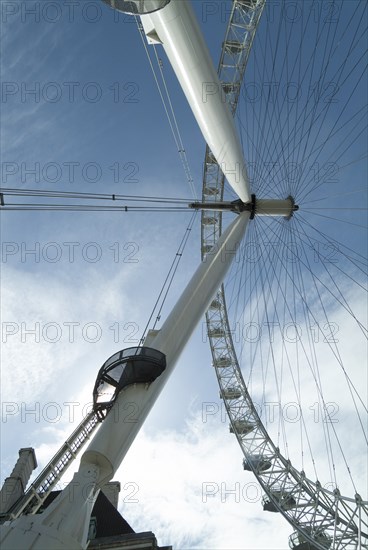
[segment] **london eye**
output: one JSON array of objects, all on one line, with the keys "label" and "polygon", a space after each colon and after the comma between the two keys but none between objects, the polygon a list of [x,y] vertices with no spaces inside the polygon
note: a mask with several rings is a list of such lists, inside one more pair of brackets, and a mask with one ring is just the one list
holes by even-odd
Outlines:
[{"label": "london eye", "polygon": [[[364,549],[368,544],[366,479],[367,427],[365,294],[366,288],[366,139],[367,105],[365,41],[367,9],[363,2],[294,2],[268,3],[263,0],[239,0],[206,4],[206,17],[217,12],[224,28],[217,81],[206,75],[202,82],[202,101],[206,108],[219,97],[234,118],[244,163],[222,155],[222,119],[218,131],[208,138],[201,127],[208,145],[203,160],[202,186],[197,184],[189,171],[186,153],[176,132],[176,118],[170,120],[186,178],[195,194],[189,201],[167,198],[162,202],[154,191],[160,212],[201,212],[200,249],[203,265],[217,254],[222,265],[234,256],[223,283],[214,287],[206,316],[206,336],[212,355],[212,375],[217,377],[221,399],[229,419],[228,430],[240,445],[239,468],[242,476],[254,476],[262,489],[263,516],[280,515],[291,525],[290,548],[302,550],[331,549]],[[99,197],[82,193],[6,189],[2,190],[3,209],[74,210],[100,210],[97,200],[109,201],[106,210],[112,212],[111,199],[126,201],[129,194]],[[153,44],[157,62],[156,75],[163,74],[160,47],[163,30],[159,27],[160,11],[167,8],[154,1],[142,18],[137,18],[138,31]],[[140,342],[148,349],[157,346],[169,357],[177,352],[165,343],[160,310],[155,318],[154,332],[145,332]],[[112,362],[114,368],[124,366],[125,383],[119,382],[119,391],[136,382],[133,359],[130,374],[125,368],[126,362],[121,355]],[[94,410],[80,429],[92,431],[107,415],[103,406]],[[95,402],[100,388],[111,381],[109,361],[105,363],[95,387]],[[13,520],[30,511],[34,504],[30,497],[17,508]],[[57,478],[51,470],[42,476],[48,492]],[[142,2],[105,2],[118,9],[129,4],[133,12]],[[139,383],[150,384],[156,380],[149,367]],[[219,274],[206,274],[209,288]],[[24,196],[32,197],[33,205],[18,202]],[[226,240],[235,223],[236,227],[231,245]],[[144,355],[138,346],[128,357]],[[181,259],[183,250],[178,249],[174,261]],[[154,140],[155,126],[147,130]],[[66,450],[62,447],[59,459],[64,459]],[[198,217],[192,216],[190,224],[198,223]],[[52,198],[60,202],[54,206],[49,205]],[[188,294],[199,289],[193,284]]]}]

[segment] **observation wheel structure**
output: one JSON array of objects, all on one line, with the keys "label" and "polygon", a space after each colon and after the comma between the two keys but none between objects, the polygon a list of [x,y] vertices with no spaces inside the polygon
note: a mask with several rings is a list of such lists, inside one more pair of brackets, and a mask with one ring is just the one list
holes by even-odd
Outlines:
[{"label": "observation wheel structure", "polygon": [[93,391],[93,406],[91,410],[61,447],[19,500],[4,513],[0,517],[2,521],[13,520],[23,515],[36,514],[85,444],[91,437],[97,428],[111,410],[120,392],[129,386],[141,383],[148,385],[163,373],[166,367],[165,355],[154,349],[142,346],[124,349],[114,354],[103,364],[98,373]]},{"label": "observation wheel structure", "polygon": [[[289,540],[289,546],[298,550],[368,548],[367,497],[359,493],[367,486],[364,478],[367,450],[366,397],[356,389],[363,387],[365,354],[355,353],[355,343],[340,345],[336,333],[342,329],[355,340],[357,333],[364,343],[367,335],[360,306],[365,300],[366,266],[362,228],[364,223],[365,151],[367,113],[364,54],[363,50],[367,21],[367,9],[364,2],[289,2],[285,0],[276,7],[261,0],[234,0],[222,49],[218,71],[226,99],[243,135],[252,191],[258,196],[284,199],[291,195],[302,209],[290,219],[254,219],[244,243],[240,243],[237,262],[206,313],[207,331],[220,392],[230,420],[230,432],[235,434],[244,455],[243,468],[255,475],[264,492],[263,510],[281,513],[295,529]],[[202,203],[220,202],[231,196],[220,167],[207,146],[204,164]],[[201,247],[202,259],[216,243],[222,232],[225,213],[209,209],[201,213]],[[298,420],[284,418],[283,412],[291,402]],[[339,398],[331,398],[342,380],[345,389]],[[308,426],[307,415],[311,415],[320,432],[315,432]],[[243,83],[252,83],[253,98]],[[294,172],[286,177],[283,168]],[[268,338],[265,345],[261,328]],[[282,337],[277,340],[276,325]],[[298,423],[296,436],[291,431]]]}]

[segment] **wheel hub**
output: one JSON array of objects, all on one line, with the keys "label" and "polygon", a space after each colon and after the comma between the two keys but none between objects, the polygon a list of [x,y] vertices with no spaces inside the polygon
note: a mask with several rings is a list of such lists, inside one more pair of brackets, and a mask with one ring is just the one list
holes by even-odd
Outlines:
[{"label": "wheel hub", "polygon": [[251,202],[245,203],[239,199],[234,201],[202,202],[189,203],[189,207],[198,210],[231,211],[239,214],[240,213],[246,211],[251,211],[250,219],[253,219],[256,215],[265,216],[281,216],[287,219],[292,217],[294,212],[298,210],[299,206],[295,204],[295,201],[293,197],[289,196],[285,199],[257,199],[255,195],[251,195]]}]

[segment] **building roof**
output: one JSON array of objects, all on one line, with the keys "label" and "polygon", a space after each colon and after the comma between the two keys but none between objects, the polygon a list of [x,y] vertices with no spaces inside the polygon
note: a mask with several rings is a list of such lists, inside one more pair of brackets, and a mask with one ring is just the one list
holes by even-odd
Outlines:
[{"label": "building roof", "polygon": [[117,535],[126,534],[135,532],[119,512],[111,503],[101,490],[94,506],[91,516],[96,518],[97,526],[96,538]]},{"label": "building roof", "polygon": [[[96,518],[96,538],[107,537],[118,535],[136,533],[109,500],[102,491],[100,491],[92,511],[91,518]],[[48,507],[59,494],[62,491],[52,491],[45,501],[43,505],[38,511],[41,512]]]}]

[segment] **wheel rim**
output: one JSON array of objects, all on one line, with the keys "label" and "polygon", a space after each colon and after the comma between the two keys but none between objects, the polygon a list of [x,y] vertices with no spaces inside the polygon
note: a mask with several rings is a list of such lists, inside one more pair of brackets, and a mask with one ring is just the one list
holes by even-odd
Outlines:
[{"label": "wheel rim", "polygon": [[[292,549],[309,542],[315,548],[356,548],[367,543],[367,503],[362,502],[357,484],[352,481],[354,491],[340,493],[334,454],[341,441],[336,433],[333,403],[322,392],[322,373],[315,357],[318,339],[324,337],[330,355],[335,356],[344,376],[349,375],[334,337],[335,326],[328,314],[329,301],[338,302],[345,312],[355,316],[350,306],[351,294],[357,304],[362,298],[361,288],[364,283],[359,246],[347,254],[347,241],[341,238],[341,227],[352,227],[353,219],[361,226],[361,212],[350,208],[351,197],[360,195],[363,179],[351,188],[334,181],[337,169],[345,173],[350,162],[361,164],[360,149],[354,145],[366,129],[366,124],[356,122],[364,111],[364,90],[362,83],[362,36],[365,7],[361,2],[350,3],[350,9],[339,2],[331,3],[330,11],[322,13],[315,3],[283,3],[278,14],[272,10],[263,14],[264,27],[269,35],[274,30],[275,40],[264,41],[263,50],[271,45],[284,62],[280,66],[275,52],[270,70],[265,62],[262,74],[252,63],[254,89],[259,91],[260,78],[281,73],[279,89],[290,81],[299,95],[306,82],[315,96],[310,109],[307,102],[289,105],[277,93],[273,99],[282,114],[276,119],[270,111],[270,89],[267,102],[260,101],[253,110],[256,122],[250,122],[250,109],[246,106],[243,113],[247,121],[244,140],[252,145],[246,153],[254,192],[260,196],[275,196],[275,182],[278,198],[285,198],[289,194],[301,201],[302,215],[290,220],[254,220],[247,242],[241,243],[238,262],[224,287],[219,290],[206,315],[209,340],[221,393],[230,419],[231,430],[237,438],[245,457],[245,466],[255,474],[265,493],[265,506],[281,513],[298,531],[289,539]],[[264,1],[234,2],[220,61],[219,72],[232,112],[236,111],[245,69],[264,5]],[[310,468],[314,468],[314,456],[295,465],[294,454],[288,450],[285,422],[279,409],[274,422],[280,435],[272,433],[270,418],[264,419],[264,405],[268,401],[277,409],[291,402],[300,413],[299,424],[300,449],[302,453],[312,450],[310,430],[305,425],[305,409],[309,405],[314,418],[326,416],[328,422],[322,428],[330,474],[327,482],[311,481]],[[320,48],[314,51],[307,65],[296,64],[302,53],[281,57],[280,30],[290,37],[292,32],[315,38]],[[221,200],[228,192],[220,170],[208,149],[206,153],[202,202]],[[202,213],[202,256],[214,245],[221,232],[223,221],[221,213],[208,211]],[[348,205],[339,221],[334,220],[334,231],[327,233],[325,221],[336,217],[336,202],[323,198],[331,193],[327,183],[338,183],[342,199]],[[300,391],[304,383],[303,369],[308,370],[314,381],[318,401],[306,403]],[[337,284],[337,271],[344,269],[355,291],[346,297]],[[281,182],[280,169],[296,160],[295,171],[301,166],[302,176]],[[283,343],[277,350],[272,331],[277,324],[283,328],[295,350]],[[261,362],[254,359],[260,351],[259,329],[265,325],[269,341]],[[353,379],[347,377],[348,387],[360,416],[354,418],[357,423],[365,411],[357,397]],[[272,169],[256,166],[259,154],[270,163],[275,155],[282,161]],[[350,55],[338,66],[336,55],[342,44]],[[290,401],[292,392],[285,391],[286,370],[293,385],[294,401]],[[344,448],[339,458],[350,472],[348,454]],[[272,395],[264,380],[268,377],[278,387]],[[303,163],[307,159],[311,170],[320,172],[307,177]],[[311,332],[305,342],[298,333],[298,327]],[[318,307],[312,307],[306,298],[311,291]],[[301,366],[293,376],[291,365],[296,358]],[[317,121],[327,120],[333,120],[326,131]],[[318,199],[324,210],[313,210],[313,203]],[[250,332],[244,339],[244,328],[258,330],[258,335]],[[282,248],[272,250],[271,243],[277,239]],[[320,85],[320,91],[313,90],[314,77]],[[341,102],[332,101],[341,88]],[[355,329],[362,330],[362,322],[354,320]],[[261,141],[268,128],[271,137]],[[267,263],[259,259],[267,252]],[[277,314],[281,302],[287,305]],[[322,334],[325,324],[330,334]],[[289,38],[284,47],[292,46]],[[272,120],[267,128],[267,118]],[[282,145],[278,150],[278,138]]]}]

